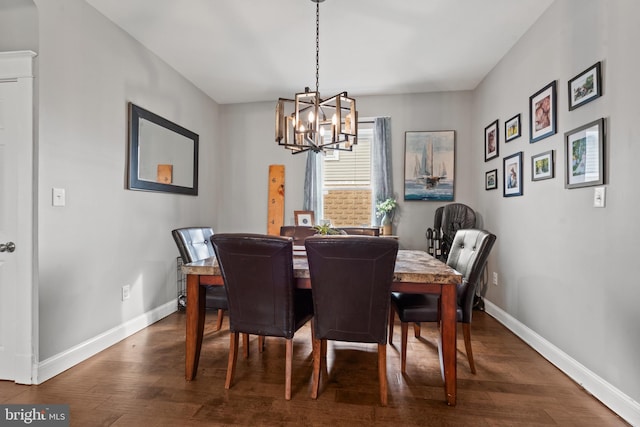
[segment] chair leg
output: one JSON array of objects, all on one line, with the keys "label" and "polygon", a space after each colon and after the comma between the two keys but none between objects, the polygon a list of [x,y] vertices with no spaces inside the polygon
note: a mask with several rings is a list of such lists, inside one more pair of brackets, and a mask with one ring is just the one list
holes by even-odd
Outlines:
[{"label": "chair leg", "polygon": [[249,334],[245,333],[242,334],[244,353],[244,357],[246,360],[249,356],[250,351],[249,346]]},{"label": "chair leg", "polygon": [[476,371],[473,356],[471,344],[470,323],[463,323],[463,332],[466,352],[471,372],[476,375]]},{"label": "chair leg", "polygon": [[406,363],[407,343],[408,329],[409,325],[407,322],[401,322],[401,373],[405,374],[406,370]]},{"label": "chair leg", "polygon": [[265,345],[265,337],[261,335],[259,336],[258,337],[258,341],[259,353],[263,353]]},{"label": "chair leg", "polygon": [[291,394],[292,372],[293,345],[293,339],[286,339],[285,364],[285,400],[291,400]]},{"label": "chair leg", "polygon": [[381,406],[387,406],[388,400],[387,368],[386,361],[386,344],[378,344],[378,370],[379,378],[380,396]]},{"label": "chair leg", "polygon": [[222,309],[218,309],[217,314],[217,322],[215,331],[219,331],[221,329],[224,317],[224,310]]},{"label": "chair leg", "polygon": [[321,352],[322,342],[320,342],[324,340],[315,339],[314,337],[313,344],[313,380],[311,394],[311,399],[317,399],[318,395],[320,378],[321,363],[322,357]]},{"label": "chair leg", "polygon": [[237,360],[239,332],[232,332],[230,335],[230,343],[228,364],[225,385],[225,389],[230,389],[231,383],[232,383],[235,372]]},{"label": "chair leg", "polygon": [[414,337],[416,338],[420,338],[421,336],[421,327],[420,323],[416,322],[414,324]]},{"label": "chair leg", "polygon": [[393,307],[394,306],[390,306],[389,312],[389,335],[388,340],[389,344],[393,344],[393,334],[395,315],[395,311]]}]

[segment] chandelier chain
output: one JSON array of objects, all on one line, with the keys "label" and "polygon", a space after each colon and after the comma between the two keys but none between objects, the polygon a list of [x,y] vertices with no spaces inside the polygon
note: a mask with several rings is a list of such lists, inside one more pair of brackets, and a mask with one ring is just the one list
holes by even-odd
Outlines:
[{"label": "chandelier chain", "polygon": [[319,92],[319,2],[317,2],[316,5],[316,92]]}]

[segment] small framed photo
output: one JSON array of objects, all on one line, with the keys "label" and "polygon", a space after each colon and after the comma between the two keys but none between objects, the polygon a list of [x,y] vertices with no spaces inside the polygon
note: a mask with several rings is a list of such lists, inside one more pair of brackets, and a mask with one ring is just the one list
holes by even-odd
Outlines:
[{"label": "small framed photo", "polygon": [[550,179],[554,177],[554,150],[550,150],[531,157],[531,177],[532,181],[537,181],[541,180]]},{"label": "small framed photo", "polygon": [[307,226],[311,227],[315,225],[314,216],[314,211],[294,211],[295,226]]},{"label": "small framed photo", "polygon": [[602,118],[565,133],[565,188],[575,188],[600,185],[604,184],[604,119]]},{"label": "small framed photo", "polygon": [[596,63],[570,80],[568,82],[569,111],[573,110],[601,96],[602,92],[601,67],[601,62]]},{"label": "small framed photo", "polygon": [[552,135],[557,132],[556,125],[557,120],[556,101],[556,80],[553,81],[530,97],[529,107],[530,113],[529,121],[530,133],[530,144]]},{"label": "small framed photo", "polygon": [[523,153],[522,151],[503,158],[503,193],[504,197],[523,196],[522,170],[522,163]]},{"label": "small framed photo", "polygon": [[518,114],[505,122],[505,142],[508,142],[521,136],[520,123],[521,116],[522,115]]},{"label": "small framed photo", "polygon": [[486,172],[485,177],[485,190],[492,190],[497,189],[498,185],[497,184],[497,169],[495,169],[490,171]]},{"label": "small framed photo", "polygon": [[499,144],[498,119],[485,128],[485,162],[499,156]]}]

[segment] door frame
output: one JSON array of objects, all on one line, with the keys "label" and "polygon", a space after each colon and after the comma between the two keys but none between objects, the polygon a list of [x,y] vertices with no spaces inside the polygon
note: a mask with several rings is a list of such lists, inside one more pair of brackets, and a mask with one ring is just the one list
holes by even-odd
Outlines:
[{"label": "door frame", "polygon": [[33,63],[36,53],[32,51],[17,51],[13,52],[0,52],[0,80],[5,80],[18,85],[19,98],[16,107],[21,110],[22,121],[18,138],[18,154],[15,160],[17,167],[15,184],[22,191],[31,193],[31,197],[19,197],[15,204],[19,219],[15,239],[20,251],[16,250],[16,278],[19,286],[16,286],[15,359],[14,382],[22,384],[32,384],[37,377],[37,365],[36,361],[38,340],[37,311],[37,295],[35,291],[35,235],[36,223],[34,215],[34,199],[37,194],[33,176],[34,164],[34,81]]}]

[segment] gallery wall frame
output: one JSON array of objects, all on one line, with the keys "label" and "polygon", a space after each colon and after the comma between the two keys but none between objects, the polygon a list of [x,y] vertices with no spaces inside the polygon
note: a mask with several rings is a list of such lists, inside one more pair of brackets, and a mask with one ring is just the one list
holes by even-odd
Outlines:
[{"label": "gallery wall frame", "polygon": [[404,174],[404,200],[439,201],[454,201],[455,179],[455,131],[450,130],[442,131],[405,131]]},{"label": "gallery wall frame", "polygon": [[499,156],[499,139],[498,120],[496,120],[486,127],[484,133],[484,142],[485,162],[490,160]]},{"label": "gallery wall frame", "polygon": [[498,188],[498,174],[497,169],[494,169],[485,173],[485,190],[494,190]]},{"label": "gallery wall frame", "polygon": [[555,172],[554,150],[551,150],[531,156],[531,181],[537,181],[554,178]]},{"label": "gallery wall frame", "polygon": [[522,115],[518,114],[513,117],[505,121],[505,142],[509,142],[521,136],[521,116]]},{"label": "gallery wall frame", "polygon": [[604,154],[605,132],[605,119],[601,118],[569,131],[565,133],[565,188],[569,189],[576,188],[600,185],[604,184]]},{"label": "gallery wall frame", "polygon": [[523,196],[522,166],[523,152],[521,151],[504,158],[503,161],[503,197]]},{"label": "gallery wall frame", "polygon": [[568,104],[569,112],[602,96],[601,62],[597,62],[568,81]]},{"label": "gallery wall frame", "polygon": [[555,80],[550,83],[532,95],[529,100],[529,119],[530,143],[533,143],[557,133],[557,97],[556,82]]}]

